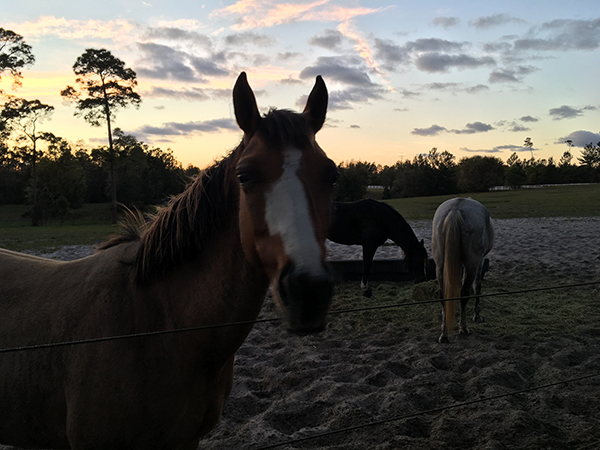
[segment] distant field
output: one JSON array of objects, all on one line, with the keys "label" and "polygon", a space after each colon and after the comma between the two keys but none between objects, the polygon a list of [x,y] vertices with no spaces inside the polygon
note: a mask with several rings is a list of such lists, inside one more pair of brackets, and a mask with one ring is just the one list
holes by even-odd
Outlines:
[{"label": "distant field", "polygon": [[72,215],[61,224],[58,220],[50,222],[46,225],[38,227],[31,227],[31,220],[23,216],[28,210],[30,206],[22,205],[0,205],[0,247],[18,251],[28,250],[47,251],[54,249],[62,245],[92,245],[103,241],[116,232],[118,227],[111,223],[110,212],[110,204],[89,204],[78,210],[73,211]]},{"label": "distant field", "polygon": [[[19,251],[26,250],[41,250],[46,251],[62,245],[89,245],[104,241],[118,229],[110,220],[110,208],[108,204],[89,204],[76,211],[62,224],[58,221],[53,221],[42,227],[31,227],[29,219],[22,217],[29,207],[22,205],[10,205],[0,206],[0,247]],[[469,196],[481,202],[487,207],[494,218],[563,217],[577,217],[600,216],[600,184],[581,186],[566,186],[481,193],[463,195]],[[407,220],[431,220],[437,207],[445,200],[455,196],[436,196],[388,200],[387,202],[397,209]]]},{"label": "distant field", "polygon": [[[482,203],[490,212],[493,218],[503,219],[518,218],[551,217],[581,217],[600,216],[600,184],[579,186],[564,186],[529,189],[522,189],[471,194],[463,194],[462,197],[470,197]],[[444,201],[460,195],[451,195],[447,196],[437,196],[386,200],[408,220],[431,220],[438,206]]]}]

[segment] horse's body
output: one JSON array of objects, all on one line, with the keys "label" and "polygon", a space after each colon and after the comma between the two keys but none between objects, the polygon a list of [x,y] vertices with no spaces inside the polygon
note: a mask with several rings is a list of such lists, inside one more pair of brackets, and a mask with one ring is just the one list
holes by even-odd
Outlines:
[{"label": "horse's body", "polygon": [[389,238],[401,247],[405,254],[405,265],[417,281],[423,281],[426,276],[427,253],[422,240],[418,240],[413,230],[400,213],[385,203],[370,199],[366,199],[348,203],[334,202],[332,225],[327,236],[333,242],[346,245],[361,245],[363,249],[363,273],[361,284],[366,296],[370,296],[371,290],[368,283],[368,279],[373,258],[378,247],[383,245]]},{"label": "horse's body", "polygon": [[[473,320],[481,321],[479,304],[485,257],[492,248],[494,241],[494,232],[489,212],[485,207],[475,200],[468,198],[455,198],[442,203],[438,208],[434,216],[432,230],[432,255],[436,265],[436,274],[440,289],[441,299],[471,296],[475,282],[475,310]],[[455,301],[443,302],[442,313],[442,331],[439,342],[448,342],[448,334],[454,328]],[[470,333],[466,322],[466,306],[469,298],[461,299],[460,332],[467,335]]]},{"label": "horse's body", "polygon": [[[244,131],[243,141],[231,154],[199,176],[196,181],[158,213],[144,233],[113,239],[94,255],[72,262],[57,262],[0,249],[0,348],[6,348],[254,320],[257,316],[270,283],[290,329],[300,332],[322,330],[332,294],[333,279],[325,261],[324,239],[330,221],[331,193],[336,169],[313,139],[325,119],[328,92],[319,76],[302,115],[283,110],[260,117],[252,91],[242,73],[233,91],[237,122]],[[200,439],[216,424],[232,385],[234,354],[251,330],[251,324],[59,347],[0,353],[0,443],[29,448],[114,449],[167,449],[196,450]]]}]

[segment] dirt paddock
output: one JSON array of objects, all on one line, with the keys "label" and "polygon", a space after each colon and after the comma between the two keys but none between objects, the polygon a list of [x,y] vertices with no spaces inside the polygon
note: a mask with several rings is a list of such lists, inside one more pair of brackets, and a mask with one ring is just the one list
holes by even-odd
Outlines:
[{"label": "dirt paddock", "polygon": [[[487,298],[483,300],[484,323],[470,324],[471,336],[452,335],[450,344],[439,345],[439,304],[431,304],[373,312],[332,315],[327,329],[322,334],[300,337],[288,334],[279,322],[257,324],[237,355],[233,390],[217,427],[201,442],[200,449],[261,449],[278,443],[360,425],[358,429],[278,447],[284,449],[536,449],[571,449],[600,448],[600,376],[541,389],[535,387],[600,373],[600,286],[596,285]],[[495,220],[496,244],[490,255],[490,269],[483,286],[484,293],[600,281],[600,218],[573,218]],[[339,285],[333,309],[345,309],[350,297],[366,306],[424,299],[433,282],[416,289],[409,283],[376,282],[371,299],[361,299],[357,283]],[[360,259],[360,247],[328,245],[330,259]],[[535,390],[432,413],[426,411],[533,388]],[[419,238],[424,238],[429,252],[430,222],[410,222]],[[402,255],[397,248],[385,246],[375,258],[396,258]],[[268,299],[261,317],[274,317],[276,312]],[[70,249],[75,258],[85,249]],[[388,422],[369,426],[362,425],[381,421]],[[59,253],[45,256],[64,257]]]}]

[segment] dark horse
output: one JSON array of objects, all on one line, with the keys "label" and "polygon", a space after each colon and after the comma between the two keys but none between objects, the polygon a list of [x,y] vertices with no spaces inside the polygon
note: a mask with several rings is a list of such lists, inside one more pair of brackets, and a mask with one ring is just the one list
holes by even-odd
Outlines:
[{"label": "dark horse", "polygon": [[[315,134],[324,124],[328,99],[325,83],[318,76],[303,113],[275,109],[262,117],[244,72],[235,83],[233,98],[236,121],[244,133],[241,143],[229,155],[199,175],[187,189],[159,211],[145,228],[111,240],[92,256],[71,262],[54,261],[0,249],[0,349],[60,342],[205,326],[204,330],[0,353],[0,443],[21,447],[87,450],[145,449],[197,450],[200,439],[216,425],[232,386],[234,355],[250,331],[270,286],[291,330],[298,332],[322,331],[333,292],[333,277],[325,260],[325,239],[331,216],[331,196],[338,169],[316,142]],[[210,326],[238,322],[241,326]]]},{"label": "dark horse", "polygon": [[340,202],[333,202],[333,216],[332,225],[327,237],[334,242],[346,245],[361,245],[363,249],[363,276],[361,282],[363,293],[366,297],[371,297],[371,290],[368,279],[373,258],[378,247],[383,245],[389,238],[401,247],[405,254],[405,264],[407,268],[417,282],[423,281],[426,277],[427,254],[423,240],[419,241],[412,229],[400,213],[388,204],[371,199],[366,199],[348,203]]}]

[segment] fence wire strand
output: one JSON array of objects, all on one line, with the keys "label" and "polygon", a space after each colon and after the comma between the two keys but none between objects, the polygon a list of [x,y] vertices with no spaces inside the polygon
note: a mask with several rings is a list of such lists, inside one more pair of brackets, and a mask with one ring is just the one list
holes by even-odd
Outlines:
[{"label": "fence wire strand", "polygon": [[[89,344],[120,340],[199,331],[225,327],[244,326],[281,321],[281,318],[266,318],[253,320],[216,324],[204,325],[192,327],[144,332],[102,337],[81,339],[69,341],[51,343],[27,345],[0,349],[0,354],[11,353],[23,351]],[[395,303],[365,307],[330,311],[328,315],[338,315],[369,311],[397,308],[420,305],[435,303],[439,303],[441,299],[435,299],[423,301]],[[516,295],[526,293],[582,287],[594,285],[600,285],[600,281],[593,281],[584,283],[552,286],[548,287],[534,288],[512,291],[481,294],[477,297],[491,297],[511,295]],[[476,297],[476,295],[456,297],[443,300],[446,301],[454,301]]]},{"label": "fence wire strand", "polygon": [[[449,410],[461,408],[512,396],[536,391],[579,381],[600,377],[600,372],[569,379],[486,397],[430,409],[405,415],[392,417],[347,427],[289,440],[261,447],[252,447],[256,450],[268,450],[289,445],[294,445],[308,441],[325,438],[336,435],[422,416],[439,413]],[[0,349],[0,354],[39,349],[44,349],[138,338],[158,336],[170,334],[200,331],[225,327],[244,326],[281,321],[281,317],[198,326],[194,327],[146,332],[51,343],[31,345]],[[434,299],[424,301],[395,303],[357,308],[330,311],[329,315],[337,315],[421,305],[435,303],[439,303],[441,299]],[[495,297],[545,291],[600,285],[600,281],[593,281],[584,283],[525,289],[513,291],[480,294],[478,297]],[[443,301],[454,301],[476,297],[475,295],[447,298]],[[595,448],[596,442],[582,446],[579,450],[586,450],[590,448]]]},{"label": "fence wire strand", "polygon": [[536,391],[579,381],[600,377],[600,373],[595,373],[555,382],[491,396],[430,409],[405,415],[392,417],[348,427],[338,429],[290,440],[284,441],[266,446],[256,448],[255,450],[268,450],[288,445],[293,445],[312,440],[319,439],[366,428],[409,419],[432,414],[443,412],[448,410],[461,408],[512,396]]}]

